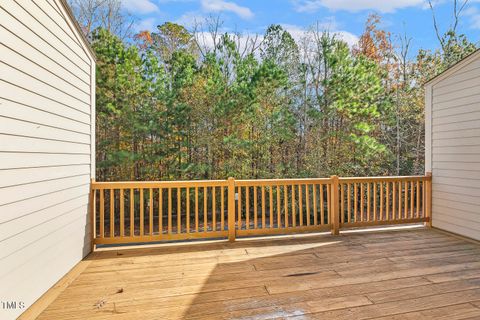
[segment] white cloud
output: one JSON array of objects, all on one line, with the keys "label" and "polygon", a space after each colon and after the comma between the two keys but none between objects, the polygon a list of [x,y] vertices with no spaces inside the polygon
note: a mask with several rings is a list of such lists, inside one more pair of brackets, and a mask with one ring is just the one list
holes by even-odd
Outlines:
[{"label": "white cloud", "polygon": [[254,14],[248,7],[244,7],[232,2],[221,0],[202,0],[201,2],[203,10],[210,12],[231,12],[236,14],[240,17],[244,19],[248,19],[253,18]]},{"label": "white cloud", "polygon": [[123,0],[122,3],[125,9],[134,14],[139,13],[139,14],[143,14],[155,12],[159,11],[159,7],[150,0]]},{"label": "white cloud", "polygon": [[292,0],[296,11],[301,12],[315,12],[323,7],[333,10],[343,10],[353,12],[357,12],[363,10],[375,10],[384,13],[394,12],[395,10],[409,7],[418,6],[422,7],[426,0]]},{"label": "white cloud", "polygon": [[176,23],[183,26],[187,28],[191,28],[195,27],[196,24],[200,24],[206,21],[206,17],[201,14],[197,12],[191,11],[192,12],[187,12],[185,13],[176,20],[175,19],[175,23]]},{"label": "white cloud", "polygon": [[339,31],[334,31],[333,33],[337,35],[337,37],[345,42],[350,46],[348,47],[353,47],[354,45],[358,43],[359,39],[356,35],[347,31],[343,31],[341,30]]},{"label": "white cloud", "polygon": [[156,30],[156,26],[157,26],[156,22],[154,18],[145,18],[147,19],[140,20],[140,21],[136,23],[134,27],[137,32],[144,31],[152,31]]}]

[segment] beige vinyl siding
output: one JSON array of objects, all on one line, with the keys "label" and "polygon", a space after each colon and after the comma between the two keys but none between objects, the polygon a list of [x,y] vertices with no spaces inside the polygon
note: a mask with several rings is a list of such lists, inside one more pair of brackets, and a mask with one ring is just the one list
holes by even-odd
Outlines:
[{"label": "beige vinyl siding", "polygon": [[480,56],[477,52],[476,57],[470,58],[468,62],[462,63],[455,67],[446,75],[427,85],[427,96],[430,92],[431,106],[427,106],[431,112],[431,118],[428,122],[431,126],[430,144],[431,167],[433,176],[432,217],[433,226],[476,239],[480,240],[480,81]]},{"label": "beige vinyl siding", "polygon": [[83,74],[77,74],[67,66],[63,65],[54,57],[59,55],[50,56],[44,49],[36,47],[26,39],[19,38],[17,34],[9,29],[4,28],[0,23],[0,32],[4,41],[1,46],[8,47],[12,53],[24,58],[24,62],[29,61],[48,72],[46,73],[51,73],[64,81],[69,83],[73,89],[80,90],[88,94],[89,94],[89,79],[84,77]]},{"label": "beige vinyl siding", "polygon": [[[52,286],[90,251],[89,184],[94,172],[94,60],[60,0],[1,0],[0,5],[0,269],[0,296],[3,301],[22,301],[28,307]],[[0,310],[0,319],[15,319],[24,309],[11,310]]]},{"label": "beige vinyl siding", "polygon": [[0,152],[0,170],[6,171],[21,168],[36,168],[62,166],[70,166],[75,165],[90,164],[91,160],[91,154],[65,154],[61,153],[35,154],[27,154],[26,156],[22,153],[10,152],[6,153]]}]

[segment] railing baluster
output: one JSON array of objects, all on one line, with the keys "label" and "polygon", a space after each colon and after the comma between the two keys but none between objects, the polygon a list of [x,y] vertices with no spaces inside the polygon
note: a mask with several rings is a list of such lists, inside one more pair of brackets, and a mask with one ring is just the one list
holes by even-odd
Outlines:
[{"label": "railing baluster", "polygon": [[225,187],[220,187],[220,199],[221,197],[220,204],[220,208],[222,213],[220,216],[220,228],[223,232],[225,229]]},{"label": "railing baluster", "polygon": [[158,189],[159,197],[158,203],[159,207],[158,218],[159,231],[159,235],[162,235],[163,233],[163,194],[163,189],[161,188]]},{"label": "railing baluster", "polygon": [[379,216],[379,220],[384,220],[383,215],[384,196],[384,187],[383,182],[381,182],[379,183],[380,191],[380,199]]},{"label": "railing baluster", "polygon": [[293,183],[291,187],[292,201],[292,226],[295,227],[296,225],[296,219],[295,196],[295,186]]},{"label": "railing baluster", "polygon": [[203,231],[206,232],[208,231],[208,219],[207,214],[208,216],[208,210],[207,205],[208,207],[207,200],[207,195],[208,197],[207,190],[208,192],[206,185],[203,189],[204,207],[203,213],[204,221],[203,220],[204,224]]},{"label": "railing baluster", "polygon": [[402,207],[402,189],[401,182],[395,182],[396,194],[396,208],[395,215],[392,220],[396,220],[400,218],[401,217]]},{"label": "railing baluster", "polygon": [[212,187],[212,231],[216,231],[216,187]]},{"label": "railing baluster", "polygon": [[181,188],[178,187],[177,190],[177,213],[177,234],[181,234],[182,232],[181,212]]},{"label": "railing baluster", "polygon": [[399,181],[398,198],[398,219],[401,219],[402,217],[402,193],[403,185],[402,181]]},{"label": "railing baluster", "polygon": [[134,208],[134,201],[135,203],[134,196],[134,190],[132,187],[130,190],[130,235],[132,238],[135,234],[135,229]]},{"label": "railing baluster", "polygon": [[105,212],[105,199],[104,195],[105,191],[106,190],[100,189],[100,224],[99,226],[100,238],[104,238],[104,228],[105,220],[104,222]]},{"label": "railing baluster", "polygon": [[401,218],[402,206],[402,185],[400,180],[397,184],[396,182],[397,188],[397,193],[396,197],[397,201],[397,209],[396,214],[393,220],[396,220]]},{"label": "railing baluster", "polygon": [[377,221],[377,183],[375,182],[373,182],[373,221]]},{"label": "railing baluster", "polygon": [[190,187],[187,187],[186,190],[186,232],[189,233],[191,232],[190,227]]},{"label": "railing baluster", "polygon": [[255,186],[253,187],[254,191],[254,224],[253,228],[256,229],[257,229],[258,225],[258,201],[257,186]]},{"label": "railing baluster", "polygon": [[224,231],[225,229],[224,223],[225,207],[225,203],[224,188],[223,186],[220,188],[221,192],[221,230]]},{"label": "railing baluster", "polygon": [[149,190],[149,227],[149,234],[152,235],[153,235],[153,190],[151,187]]},{"label": "railing baluster", "polygon": [[238,229],[242,229],[242,199],[241,192],[242,187],[238,187],[237,190],[238,198],[237,202],[238,210],[237,208],[238,216],[238,221],[237,226]]},{"label": "railing baluster", "polygon": [[347,185],[347,206],[348,220],[347,218],[348,223],[351,223],[351,190],[351,185],[349,182]]},{"label": "railing baluster", "polygon": [[276,202],[277,206],[277,227],[280,228],[281,228],[282,224],[281,223],[281,203],[280,198],[281,200],[280,193],[280,189],[279,185],[276,185],[276,190],[277,198]]},{"label": "railing baluster", "polygon": [[262,229],[265,229],[266,227],[266,212],[265,195],[265,188],[262,184],[261,191],[261,197],[262,215]]},{"label": "railing baluster", "polygon": [[396,203],[396,208],[395,215],[392,220],[397,220],[399,216],[401,216],[402,205],[401,190],[401,183],[399,182],[394,182],[395,184],[395,193],[396,200],[395,205]]},{"label": "railing baluster", "polygon": [[247,186],[246,189],[245,199],[246,203],[245,216],[246,224],[246,228],[247,230],[250,229],[250,198],[249,191],[250,187]]},{"label": "railing baluster", "polygon": [[288,212],[288,185],[284,185],[284,189],[283,187],[284,193],[284,204],[285,218],[285,222],[284,224],[287,229],[289,225]]},{"label": "railing baluster", "polygon": [[195,230],[198,234],[199,230],[199,208],[198,191],[198,187],[195,187]]},{"label": "railing baluster", "polygon": [[340,221],[341,223],[345,223],[345,206],[344,201],[345,203],[344,196],[344,189],[345,185],[342,183],[339,184],[340,190]]},{"label": "railing baluster", "polygon": [[407,219],[408,211],[408,181],[405,181],[404,184],[404,219]]},{"label": "railing baluster", "polygon": [[303,226],[303,195],[302,188],[303,190],[302,184],[300,184],[298,185],[299,199],[299,222],[300,226]]},{"label": "railing baluster", "polygon": [[330,218],[332,214],[332,207],[331,194],[331,190],[332,186],[333,185],[329,184],[327,186],[327,195],[326,202],[327,200],[328,213],[327,218],[328,216],[327,223],[329,224],[333,224],[333,222]]},{"label": "railing baluster", "polygon": [[410,183],[410,213],[409,215],[412,219],[414,216],[414,184],[412,180]]},{"label": "railing baluster", "polygon": [[305,184],[305,193],[306,211],[306,221],[307,226],[310,226],[310,207],[309,190],[309,184]]},{"label": "railing baluster", "polygon": [[385,221],[387,221],[389,220],[390,212],[390,182],[386,182],[386,208],[385,217]]},{"label": "railing baluster", "polygon": [[322,184],[319,185],[320,203],[320,208],[321,218],[320,216],[321,225],[324,225],[325,223],[325,216],[324,199],[324,185]]},{"label": "railing baluster", "polygon": [[270,225],[269,228],[273,228],[273,186],[270,186],[269,189],[269,221]]},{"label": "railing baluster", "polygon": [[122,238],[125,234],[124,229],[124,189],[119,189],[120,195],[119,199],[120,203],[120,236],[122,236]]},{"label": "railing baluster", "polygon": [[360,211],[361,209],[360,219],[361,223],[364,219],[364,183],[361,183],[360,186]]},{"label": "railing baluster", "polygon": [[353,184],[354,188],[354,212],[353,216],[354,220],[353,222],[357,222],[358,220],[358,188],[357,183],[355,183]]},{"label": "railing baluster", "polygon": [[318,221],[317,214],[318,216],[317,207],[317,199],[316,188],[316,184],[312,184],[312,188],[313,204],[313,221],[314,225],[318,225]]},{"label": "railing baluster", "polygon": [[140,236],[144,236],[144,189],[142,188],[139,189],[140,193]]},{"label": "railing baluster", "polygon": [[397,193],[396,188],[396,182],[392,182],[392,210],[391,219],[394,220],[395,220],[396,216],[396,197]]},{"label": "railing baluster", "polygon": [[417,218],[419,217],[420,199],[420,183],[418,180],[416,183],[416,212],[415,217]]},{"label": "railing baluster", "polygon": [[114,216],[115,211],[114,206],[114,189],[110,189],[110,228],[110,237],[115,237],[114,230],[115,221]]},{"label": "railing baluster", "polygon": [[171,234],[172,232],[172,188],[168,188],[168,234]]},{"label": "railing baluster", "polygon": [[370,216],[371,210],[370,212],[371,202],[370,185],[371,184],[367,182],[367,214],[366,221],[370,221]]}]

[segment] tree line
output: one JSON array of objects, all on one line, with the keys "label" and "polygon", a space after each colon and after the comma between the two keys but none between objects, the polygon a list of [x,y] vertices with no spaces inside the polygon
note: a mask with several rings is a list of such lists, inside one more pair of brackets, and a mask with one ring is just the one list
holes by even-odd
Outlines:
[{"label": "tree line", "polygon": [[[97,58],[96,119],[97,180],[158,180],[250,178],[324,177],[334,174],[345,176],[397,175],[422,174],[424,169],[424,98],[423,85],[426,81],[475,50],[477,46],[457,31],[458,21],[454,21],[442,35],[435,19],[434,28],[439,41],[439,49],[411,52],[411,39],[406,35],[394,35],[381,28],[381,16],[370,14],[358,43],[350,47],[338,34],[321,29],[320,23],[308,28],[302,38],[296,39],[281,25],[270,25],[263,35],[252,36],[222,32],[222,23],[218,17],[210,17],[190,30],[178,24],[168,21],[154,29],[133,34],[129,17],[122,13],[118,1],[104,0],[71,1],[74,11],[92,45]],[[454,18],[459,20],[462,7],[454,6]]]}]

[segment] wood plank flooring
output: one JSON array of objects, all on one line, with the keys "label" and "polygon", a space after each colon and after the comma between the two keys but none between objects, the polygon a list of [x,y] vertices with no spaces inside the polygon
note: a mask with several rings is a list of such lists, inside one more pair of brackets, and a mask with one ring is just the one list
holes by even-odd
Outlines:
[{"label": "wood plank flooring", "polygon": [[418,228],[397,230],[344,233],[336,237],[328,235],[298,236],[276,239],[259,239],[229,243],[223,242],[112,250],[92,254],[86,260],[87,266],[43,312],[38,319],[273,319],[480,319],[480,245],[433,229]]}]

